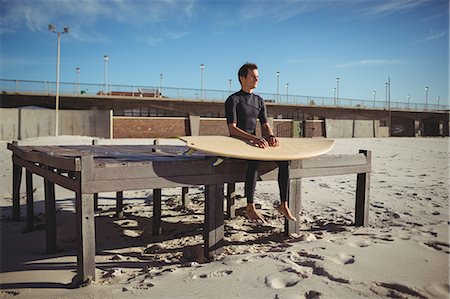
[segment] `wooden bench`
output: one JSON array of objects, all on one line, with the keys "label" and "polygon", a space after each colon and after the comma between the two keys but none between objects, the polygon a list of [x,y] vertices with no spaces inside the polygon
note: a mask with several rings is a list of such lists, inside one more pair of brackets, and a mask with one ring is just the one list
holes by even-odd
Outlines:
[{"label": "wooden bench", "polygon": [[[235,183],[244,181],[246,161],[231,159],[227,159],[220,165],[216,167],[212,165],[217,157],[199,154],[187,157],[181,154],[188,149],[182,146],[145,145],[135,146],[106,146],[102,145],[70,146],[20,146],[9,143],[8,147],[13,153],[13,220],[20,220],[20,191],[22,168],[26,168],[27,212],[27,227],[32,230],[33,204],[32,173],[44,177],[45,201],[46,241],[47,252],[52,253],[57,251],[57,232],[55,194],[55,184],[75,192],[77,257],[77,273],[76,282],[82,283],[89,279],[95,279],[95,243],[94,202],[99,192],[117,192],[117,213],[121,214],[123,201],[123,191],[153,189],[153,234],[161,234],[161,188],[183,187],[183,198],[186,202],[189,186],[205,185],[204,255],[210,257],[223,251],[224,239],[224,184],[227,184],[227,217],[232,218],[235,213],[235,200],[234,195]],[[312,159],[290,162],[290,177],[289,204],[294,214],[298,215],[301,208],[301,181],[305,178],[334,175],[357,174],[355,209],[355,225],[367,225],[368,219],[371,155],[367,150],[355,155],[323,156]],[[263,162],[260,167],[260,179],[266,181],[276,181],[278,172],[275,162]],[[285,228],[286,234],[298,232],[299,228],[297,222],[286,222]]]}]

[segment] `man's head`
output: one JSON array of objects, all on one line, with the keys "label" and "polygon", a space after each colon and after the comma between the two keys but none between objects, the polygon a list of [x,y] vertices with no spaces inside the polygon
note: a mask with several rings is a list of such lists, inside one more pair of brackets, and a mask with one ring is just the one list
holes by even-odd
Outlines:
[{"label": "man's head", "polygon": [[256,64],[252,63],[246,63],[239,69],[238,74],[238,78],[244,91],[251,90],[252,90],[257,87],[259,73],[258,75],[258,68]]}]

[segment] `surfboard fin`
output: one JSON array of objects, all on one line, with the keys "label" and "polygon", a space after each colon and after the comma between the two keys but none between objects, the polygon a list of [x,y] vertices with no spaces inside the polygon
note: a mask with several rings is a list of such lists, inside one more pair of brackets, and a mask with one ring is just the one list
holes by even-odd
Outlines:
[{"label": "surfboard fin", "polygon": [[215,168],[216,167],[225,161],[224,160],[224,159],[220,157],[217,157],[217,160],[212,164]]},{"label": "surfboard fin", "polygon": [[190,156],[194,153],[196,152],[196,150],[191,148],[190,149],[183,153],[183,155]]}]

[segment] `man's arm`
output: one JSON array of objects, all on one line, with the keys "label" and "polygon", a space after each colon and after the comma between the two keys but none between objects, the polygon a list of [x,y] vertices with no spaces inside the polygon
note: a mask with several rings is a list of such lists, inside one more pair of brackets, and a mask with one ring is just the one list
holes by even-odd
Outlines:
[{"label": "man's arm", "polygon": [[262,138],[263,137],[258,137],[252,134],[248,133],[241,129],[237,127],[236,123],[229,123],[228,126],[229,132],[231,137],[242,139],[251,143],[255,144],[255,146],[263,148],[264,148],[270,145],[269,144],[266,139]]},{"label": "man's arm", "polygon": [[262,134],[267,141],[270,146],[277,146],[279,145],[279,141],[278,140],[274,135],[273,131],[269,124],[270,123],[263,123],[261,127],[262,129]]}]

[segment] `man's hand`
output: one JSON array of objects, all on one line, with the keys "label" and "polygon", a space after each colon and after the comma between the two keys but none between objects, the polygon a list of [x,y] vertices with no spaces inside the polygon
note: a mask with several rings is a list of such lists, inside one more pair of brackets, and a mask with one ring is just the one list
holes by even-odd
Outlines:
[{"label": "man's hand", "polygon": [[256,137],[251,141],[256,147],[263,148],[267,148],[265,147],[269,146],[269,144],[268,142],[265,138],[261,137]]},{"label": "man's hand", "polygon": [[277,138],[273,135],[272,135],[267,139],[269,146],[274,147],[275,147],[279,146],[279,142]]}]

